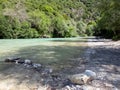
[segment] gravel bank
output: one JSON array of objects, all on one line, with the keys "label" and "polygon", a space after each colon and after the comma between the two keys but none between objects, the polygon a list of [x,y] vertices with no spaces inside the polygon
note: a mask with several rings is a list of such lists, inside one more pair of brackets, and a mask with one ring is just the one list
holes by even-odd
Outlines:
[{"label": "gravel bank", "polygon": [[100,79],[104,81],[104,82],[108,82],[114,85],[119,89],[120,89],[120,41],[114,41],[102,39],[96,39],[98,40],[94,39],[89,39],[88,41],[88,45],[89,47],[86,52],[85,54],[87,62],[85,66],[86,69],[90,68],[88,69],[95,71],[97,74],[98,79]]}]

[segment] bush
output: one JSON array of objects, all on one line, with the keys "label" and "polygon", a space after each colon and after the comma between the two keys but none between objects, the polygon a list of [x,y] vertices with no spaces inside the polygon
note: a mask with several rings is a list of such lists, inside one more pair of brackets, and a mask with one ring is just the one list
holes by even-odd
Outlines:
[{"label": "bush", "polygon": [[75,21],[71,20],[65,20],[62,16],[60,17],[56,17],[54,20],[54,26],[53,37],[70,37],[77,36],[76,28],[76,24]]},{"label": "bush", "polygon": [[74,37],[78,35],[77,33],[76,22],[73,20],[68,20],[66,21],[67,27],[67,31],[65,35],[65,37]]},{"label": "bush", "polygon": [[41,37],[45,35],[43,34],[49,34],[47,33],[51,34],[52,31],[49,29],[51,26],[51,21],[50,17],[49,17],[42,11],[36,10],[30,13],[31,19],[32,24],[36,27],[32,27],[35,28],[37,30]]},{"label": "bush", "polygon": [[113,36],[112,39],[115,40],[120,40],[120,35],[116,35],[118,36]]},{"label": "bush", "polygon": [[38,38],[39,36],[38,32],[34,29],[30,28],[28,29],[22,29],[20,34],[18,35],[20,39],[21,38]]},{"label": "bush", "polygon": [[65,35],[65,31],[67,31],[67,25],[64,18],[62,16],[60,17],[55,17],[53,21],[53,29],[54,27],[53,32],[53,37],[64,37]]},{"label": "bush", "polygon": [[77,24],[77,28],[78,30],[77,31],[79,35],[85,34],[86,32],[87,25],[82,21],[79,21]]},{"label": "bush", "polygon": [[96,27],[96,23],[93,21],[89,23],[88,24],[86,29],[86,33],[88,36],[92,36],[95,32]]},{"label": "bush", "polygon": [[0,15],[0,38],[13,38],[12,31],[12,27],[8,20],[2,15]]}]

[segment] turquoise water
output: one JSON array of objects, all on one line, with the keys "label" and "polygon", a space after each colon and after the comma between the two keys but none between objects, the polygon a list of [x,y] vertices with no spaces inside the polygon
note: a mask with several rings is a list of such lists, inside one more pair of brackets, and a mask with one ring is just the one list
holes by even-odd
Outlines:
[{"label": "turquoise water", "polygon": [[84,51],[82,50],[85,45],[84,41],[87,41],[83,38],[50,38],[48,39],[1,39],[0,42],[0,59],[1,63],[0,68],[6,65],[1,61],[5,61],[3,60],[10,57],[20,57],[25,59],[29,59],[33,61],[34,62],[50,65],[54,66],[58,66],[59,69],[59,65],[63,66],[65,62],[67,67],[68,66],[72,64],[71,60],[73,60],[79,58],[81,53]]}]

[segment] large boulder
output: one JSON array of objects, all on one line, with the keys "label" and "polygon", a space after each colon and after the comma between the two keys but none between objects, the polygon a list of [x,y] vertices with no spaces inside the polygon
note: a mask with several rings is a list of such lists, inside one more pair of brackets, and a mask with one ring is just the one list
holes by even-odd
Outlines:
[{"label": "large boulder", "polygon": [[90,77],[84,74],[77,74],[69,76],[70,81],[73,83],[83,85],[83,84],[87,84],[89,82],[90,78]]},{"label": "large boulder", "polygon": [[90,83],[90,82],[96,78],[96,73],[90,70],[86,70],[85,72],[81,74],[77,74],[69,76],[69,78],[72,83],[79,84],[81,85]]}]

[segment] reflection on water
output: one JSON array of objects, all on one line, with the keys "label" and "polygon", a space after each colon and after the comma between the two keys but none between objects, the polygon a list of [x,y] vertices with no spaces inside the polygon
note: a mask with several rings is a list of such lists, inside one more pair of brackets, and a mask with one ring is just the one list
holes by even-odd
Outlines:
[{"label": "reflection on water", "polygon": [[83,47],[87,44],[84,43],[85,39],[75,38],[63,39],[59,39],[53,38],[55,39],[12,39],[0,40],[0,62],[1,60],[0,67],[0,71],[3,68],[7,68],[11,66],[7,64],[7,65],[1,62],[6,58],[11,57],[18,57],[30,59],[34,61],[35,62],[41,63],[43,64],[52,66],[56,68],[63,68],[64,66],[69,67],[72,65],[73,65],[73,60],[74,60],[80,57],[80,55],[83,51]]}]

